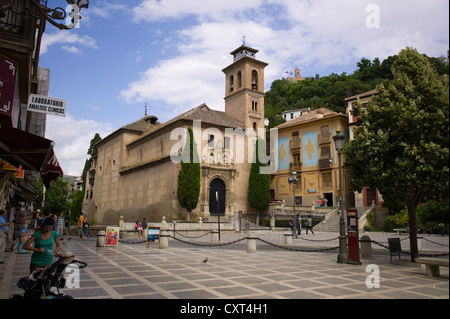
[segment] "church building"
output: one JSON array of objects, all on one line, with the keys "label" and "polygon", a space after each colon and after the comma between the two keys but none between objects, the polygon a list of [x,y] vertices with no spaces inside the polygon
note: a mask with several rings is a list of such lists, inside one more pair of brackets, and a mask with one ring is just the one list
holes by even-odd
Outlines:
[{"label": "church building", "polygon": [[[123,126],[97,143],[98,153],[91,168],[88,173],[83,208],[83,212],[100,224],[116,224],[122,215],[126,221],[142,220],[145,216],[149,222],[159,222],[164,215],[167,220],[187,220],[187,211],[180,206],[177,197],[177,179],[181,165],[172,159],[182,152],[177,145],[185,146],[183,134],[174,138],[174,132],[187,131],[188,127],[194,127],[194,137],[200,161],[200,194],[197,207],[190,215],[191,220],[202,216],[204,221],[212,220],[219,215],[230,219],[235,211],[253,212],[247,200],[249,177],[253,150],[248,138],[244,138],[239,132],[264,128],[264,69],[268,64],[256,59],[257,50],[243,45],[232,52],[233,62],[222,70],[225,75],[225,112],[215,110],[210,106],[202,104],[187,111],[164,123],[158,122],[158,117],[146,115],[137,121]],[[219,206],[216,200],[216,191],[219,196]]]}]

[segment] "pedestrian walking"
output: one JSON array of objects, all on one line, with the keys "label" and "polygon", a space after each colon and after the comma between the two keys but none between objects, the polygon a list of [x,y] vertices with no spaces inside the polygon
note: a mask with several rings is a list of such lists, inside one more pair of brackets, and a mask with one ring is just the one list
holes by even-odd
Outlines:
[{"label": "pedestrian walking", "polygon": [[297,235],[300,236],[301,234],[301,219],[299,214],[297,214],[296,221]]},{"label": "pedestrian walking", "polygon": [[84,215],[82,226],[82,232],[85,237],[90,238],[90,234],[89,236],[87,229],[89,226],[88,222],[87,217],[88,216]]},{"label": "pedestrian walking", "polygon": [[7,239],[9,226],[10,222],[8,222],[7,217],[7,210],[5,209],[0,209],[0,264],[4,264],[3,258],[6,246]]},{"label": "pedestrian walking", "polygon": [[294,216],[293,218],[292,216],[289,221],[289,224],[291,228],[292,236],[294,239],[296,236],[295,220]]},{"label": "pedestrian walking", "polygon": [[308,230],[310,230],[313,235],[315,235],[312,229],[312,217],[313,216],[309,215],[307,220],[306,227],[306,234],[308,234]]},{"label": "pedestrian walking", "polygon": [[71,220],[69,213],[70,212],[66,212],[66,216],[64,220],[64,226],[63,237],[60,239],[63,240],[65,235],[67,235],[68,239],[69,240],[73,239],[72,238],[69,233]]},{"label": "pedestrian walking", "polygon": [[59,216],[57,220],[57,232],[59,237],[63,240],[64,223],[64,219],[63,212],[60,212]]},{"label": "pedestrian walking", "polygon": [[82,229],[83,227],[83,223],[84,219],[83,214],[81,211],[80,214],[77,220],[77,227],[79,238],[82,239],[83,237]]}]

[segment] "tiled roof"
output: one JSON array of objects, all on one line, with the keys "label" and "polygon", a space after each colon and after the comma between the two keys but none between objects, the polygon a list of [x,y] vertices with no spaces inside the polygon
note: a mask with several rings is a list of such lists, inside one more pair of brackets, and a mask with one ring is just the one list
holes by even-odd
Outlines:
[{"label": "tiled roof", "polygon": [[187,120],[199,120],[203,123],[205,123],[225,127],[235,128],[238,127],[243,128],[243,123],[242,123],[231,116],[224,112],[210,109],[206,104],[203,104],[183,113],[163,125],[166,125],[182,119]]},{"label": "tiled roof", "polygon": [[150,127],[152,122],[156,123],[157,122],[157,118],[158,117],[145,115],[144,117],[134,122],[128,124],[121,127],[121,129],[144,132],[148,130]]}]

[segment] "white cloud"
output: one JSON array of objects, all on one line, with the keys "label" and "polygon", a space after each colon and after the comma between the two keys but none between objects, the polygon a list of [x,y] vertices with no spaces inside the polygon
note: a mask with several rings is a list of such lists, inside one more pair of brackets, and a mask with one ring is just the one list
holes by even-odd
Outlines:
[{"label": "white cloud", "polygon": [[[183,22],[178,30],[166,35],[159,49],[166,50],[170,47],[176,56],[158,62],[143,73],[125,89],[121,91],[121,97],[128,102],[158,101],[172,110],[173,116],[204,102],[216,109],[223,109],[224,85],[225,80],[221,69],[232,63],[232,58],[228,53],[240,45],[245,33],[248,45],[260,50],[256,58],[269,63],[265,73],[265,83],[268,90],[272,81],[283,76],[285,71],[300,67],[304,76],[312,76],[316,74],[327,75],[324,70],[332,69],[339,73],[345,71],[349,73],[356,69],[356,63],[363,57],[371,59],[378,57],[382,60],[408,46],[414,47],[430,56],[439,56],[445,54],[448,47],[448,3],[437,0],[429,1],[425,6],[421,0],[376,1],[380,11],[380,28],[368,28],[365,23],[369,13],[365,10],[374,0],[317,1],[267,0],[261,1],[145,0],[133,9],[133,20],[142,23],[163,21],[170,19]],[[195,19],[185,19],[188,15]]]},{"label": "white cloud", "polygon": [[89,156],[87,153],[92,138],[98,133],[103,138],[113,132],[114,128],[109,124],[84,119],[78,120],[67,114],[66,117],[52,116],[47,116],[46,136],[45,137],[55,142],[55,153],[57,157],[65,175],[71,175],[80,176],[84,167],[85,161]]},{"label": "white cloud", "polygon": [[264,1],[260,0],[249,0],[245,1],[239,0],[231,0],[221,1],[199,0],[163,0],[159,1],[155,0],[144,0],[141,4],[134,8],[133,7],[134,19],[136,21],[156,21],[162,19],[175,19],[191,15],[195,15],[205,17],[218,18],[230,13],[257,7]]},{"label": "white cloud", "polygon": [[94,49],[98,49],[95,39],[87,35],[81,36],[77,34],[68,31],[71,30],[59,30],[54,33],[50,34],[44,33],[42,38],[41,45],[40,54],[44,54],[47,53],[50,46],[58,44],[71,44],[69,45],[62,45],[61,48],[69,52],[76,53],[81,53],[81,47],[86,47]]}]

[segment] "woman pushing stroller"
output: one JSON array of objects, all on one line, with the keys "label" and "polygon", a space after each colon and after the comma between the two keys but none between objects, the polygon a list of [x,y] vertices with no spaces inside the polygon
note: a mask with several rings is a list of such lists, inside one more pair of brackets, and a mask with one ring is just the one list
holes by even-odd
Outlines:
[{"label": "woman pushing stroller", "polygon": [[[52,230],[55,222],[53,218],[45,218],[42,228],[31,236],[24,245],[23,249],[34,252],[31,257],[30,269],[30,273],[41,268],[43,268],[52,262],[53,258],[53,252],[57,253],[61,249],[61,245],[59,237],[58,232]],[[33,242],[35,243],[34,247],[31,246]],[[55,244],[56,244],[56,248],[54,249]]]}]

